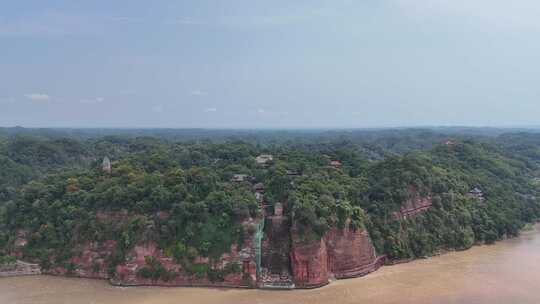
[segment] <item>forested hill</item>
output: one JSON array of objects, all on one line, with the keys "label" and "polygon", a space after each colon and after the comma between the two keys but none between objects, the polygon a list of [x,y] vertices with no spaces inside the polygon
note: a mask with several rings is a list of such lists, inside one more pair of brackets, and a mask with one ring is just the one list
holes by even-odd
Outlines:
[{"label": "forested hill", "polygon": [[[164,137],[109,135],[104,137],[50,136],[44,133],[5,134],[0,140],[0,255],[16,254],[23,259],[40,262],[44,268],[60,266],[70,269],[78,267],[69,260],[78,253],[78,245],[88,242],[102,243],[113,239],[117,245],[105,259],[111,276],[136,244],[151,240],[166,254],[193,272],[212,272],[211,266],[201,268],[194,260],[197,255],[214,259],[227,251],[232,244],[241,244],[246,241],[243,222],[261,217],[266,207],[270,214],[278,202],[284,206],[284,211],[303,240],[319,239],[334,227],[367,230],[378,253],[386,255],[392,260],[432,255],[441,250],[468,248],[476,243],[487,243],[517,235],[521,227],[540,218],[539,184],[540,136],[530,133],[510,133],[489,135],[439,133],[433,130],[400,130],[393,133],[387,130],[368,134],[353,133],[332,137],[329,132],[306,134],[296,133],[286,140],[274,140],[278,137],[270,131],[249,134],[249,138],[219,135],[220,140],[196,140],[191,134],[188,141]],[[111,171],[103,170],[102,161],[105,156],[112,160]],[[264,184],[264,202],[258,201],[256,188]],[[262,162],[257,156],[272,155],[272,159]],[[24,247],[19,243],[25,237]]]}]

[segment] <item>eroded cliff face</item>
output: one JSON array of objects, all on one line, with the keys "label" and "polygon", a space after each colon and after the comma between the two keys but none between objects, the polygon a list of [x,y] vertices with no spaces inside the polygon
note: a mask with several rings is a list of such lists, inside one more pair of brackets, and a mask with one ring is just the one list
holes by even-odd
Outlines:
[{"label": "eroded cliff face", "polygon": [[403,219],[423,212],[429,209],[432,205],[432,198],[431,194],[422,195],[416,188],[409,188],[409,198],[402,203],[400,210],[394,213],[394,218],[399,219]]},{"label": "eroded cliff face", "polygon": [[[325,236],[317,240],[307,241],[301,240],[295,228],[290,226],[286,216],[267,216],[263,242],[257,245],[251,229],[244,229],[244,242],[240,247],[236,244],[231,245],[230,250],[216,259],[199,256],[189,261],[192,269],[184,269],[186,263],[180,263],[172,257],[168,256],[152,241],[138,243],[125,253],[125,260],[112,268],[109,263],[117,248],[118,244],[114,240],[84,243],[74,249],[75,254],[62,265],[42,270],[45,274],[74,276],[85,278],[107,279],[113,284],[127,286],[151,285],[168,286],[260,287],[265,288],[316,288],[327,284],[331,278],[339,279],[363,276],[379,268],[384,262],[383,258],[377,256],[366,230],[346,228],[342,229],[334,228],[327,232]],[[159,266],[166,276],[141,276],[141,270],[148,267],[148,257]],[[262,246],[261,264],[257,265],[257,246]],[[193,266],[202,267],[213,271],[213,276],[209,271],[193,272]],[[21,232],[19,242],[21,247],[25,246],[25,234]],[[244,226],[256,224],[257,220],[243,222]],[[261,271],[257,273],[258,266]]]},{"label": "eroded cliff face", "polygon": [[[211,261],[208,257],[197,257],[191,262],[195,265],[206,265],[216,271],[221,271],[227,268],[227,265],[238,264],[238,270],[230,273],[225,273],[222,278],[214,279],[210,278],[208,273],[200,275],[187,272],[183,269],[182,265],[178,263],[171,257],[164,256],[162,251],[152,242],[136,245],[129,253],[126,258],[126,262],[121,264],[116,267],[116,276],[110,279],[113,284],[127,286],[148,285],[171,286],[210,286],[233,287],[254,287],[256,280],[256,264],[251,242],[247,242],[240,249],[236,244],[232,245],[229,252],[221,255],[219,259]],[[168,279],[160,279],[145,278],[140,276],[139,271],[143,268],[148,266],[146,262],[146,257],[152,257],[154,261],[158,262],[167,272],[172,274]]]},{"label": "eroded cliff face", "polygon": [[[231,245],[229,252],[222,254],[219,258],[211,260],[207,257],[198,256],[188,262],[192,265],[208,269],[215,273],[214,277],[210,277],[209,272],[203,272],[195,273],[183,268],[182,263],[178,263],[175,258],[166,256],[155,242],[149,241],[137,244],[125,254],[125,261],[113,268],[114,272],[110,271],[109,261],[114,254],[117,245],[116,241],[112,240],[101,242],[87,242],[74,249],[75,255],[70,258],[61,266],[56,266],[43,270],[44,274],[74,276],[84,278],[107,279],[113,284],[127,286],[149,285],[170,286],[205,286],[228,287],[255,287],[257,283],[257,267],[253,240],[248,228],[244,230],[244,241],[241,247],[236,244]],[[151,258],[156,264],[161,266],[168,275],[157,278],[146,278],[140,274],[141,269],[148,268],[147,258]],[[244,222],[244,226],[251,225],[256,221],[252,220]]]},{"label": "eroded cliff face", "polygon": [[328,249],[328,268],[335,278],[340,279],[363,276],[379,268],[382,264],[382,258],[377,257],[374,247],[371,242],[368,234],[366,230],[361,229],[353,230],[348,227],[344,229],[339,229],[335,228],[329,231],[324,238]]},{"label": "eroded cliff face", "polygon": [[[196,257],[191,263],[199,265],[207,265],[215,270],[222,270],[232,263],[239,265],[239,271],[228,273],[218,280],[212,279],[207,274],[199,275],[187,272],[174,258],[165,256],[153,241],[135,245],[127,254],[125,262],[116,266],[114,277],[108,271],[107,258],[113,254],[116,244],[115,240],[101,243],[86,243],[80,249],[80,254],[68,259],[76,268],[69,270],[64,267],[53,267],[43,272],[47,274],[60,275],[69,275],[86,278],[109,279],[113,284],[125,286],[153,285],[166,286],[209,286],[232,287],[268,287],[269,277],[257,277],[257,261],[252,239],[248,237],[240,249],[236,244],[231,246],[230,251],[213,261],[206,257]],[[333,228],[323,238],[313,241],[301,241],[294,229],[292,230],[290,247],[286,246],[290,251],[288,259],[284,259],[281,253],[272,252],[263,258],[263,266],[268,267],[268,276],[276,275],[286,284],[290,279],[284,276],[290,266],[292,287],[301,288],[315,288],[328,284],[331,278],[342,279],[362,276],[378,269],[384,262],[383,257],[378,257],[366,231],[361,229],[356,230],[348,228],[343,229]],[[151,257],[169,273],[173,274],[165,280],[141,277],[140,270],[147,266],[147,257]],[[280,235],[287,232],[279,231]]]},{"label": "eroded cliff face", "polygon": [[359,229],[355,230],[348,228],[343,229],[333,228],[320,240],[305,242],[300,241],[298,237],[295,237],[293,231],[293,242],[291,254],[291,265],[296,286],[303,288],[314,288],[327,284],[330,278],[342,279],[362,276],[378,269],[384,262],[383,257],[377,257],[373,246],[369,238],[367,231]]},{"label": "eroded cliff face", "polygon": [[267,216],[265,222],[264,237],[261,244],[261,272],[259,278],[259,286],[265,288],[294,288],[292,277],[290,271],[290,253],[291,247],[289,225],[289,219],[280,212],[277,212],[277,215]]},{"label": "eroded cliff face", "polygon": [[94,242],[88,242],[75,249],[75,251],[80,253],[72,257],[67,261],[74,266],[74,269],[67,269],[66,267],[58,266],[52,267],[48,269],[44,269],[42,272],[46,274],[57,275],[70,275],[84,278],[105,279],[109,278],[107,267],[107,260],[113,253],[117,244],[115,240],[108,240],[102,243]]},{"label": "eroded cliff face", "polygon": [[291,254],[291,265],[295,286],[299,288],[313,288],[322,286],[328,284],[329,280],[328,261],[328,254],[326,246],[326,242],[322,239],[315,241],[308,242],[299,240],[298,238],[293,236],[293,240]]},{"label": "eroded cliff face", "polygon": [[[214,270],[224,270],[228,264],[237,263],[240,270],[232,273],[228,273],[218,280],[210,279],[207,274],[201,275],[186,272],[180,264],[170,257],[166,257],[153,241],[137,245],[127,253],[125,262],[117,265],[113,277],[108,272],[106,260],[115,247],[114,241],[108,241],[103,244],[97,245],[86,245],[81,254],[70,258],[69,262],[75,266],[75,270],[70,270],[64,267],[53,267],[42,272],[54,275],[69,275],[84,278],[109,279],[114,285],[131,286],[148,285],[171,286],[212,286],[235,287],[254,287],[256,280],[256,264],[250,243],[240,248],[235,245],[231,246],[230,252],[224,254],[216,261],[211,261],[205,257],[196,257],[192,263],[201,265],[206,264]],[[146,257],[151,257],[165,269],[171,275],[165,280],[161,278],[156,279],[140,277],[139,271],[143,268],[148,266],[146,262]]]}]

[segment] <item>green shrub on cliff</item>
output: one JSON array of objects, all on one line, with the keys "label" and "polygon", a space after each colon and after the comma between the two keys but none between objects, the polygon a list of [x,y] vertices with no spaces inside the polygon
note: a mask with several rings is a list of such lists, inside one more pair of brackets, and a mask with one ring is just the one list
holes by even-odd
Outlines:
[{"label": "green shrub on cliff", "polygon": [[18,260],[15,257],[7,255],[4,255],[0,254],[0,265],[6,265],[13,264]]},{"label": "green shrub on cliff", "polygon": [[[504,156],[494,147],[468,142],[450,147],[440,146],[431,151],[422,153],[413,153],[393,160],[393,165],[383,162],[369,177],[373,190],[367,193],[369,199],[363,205],[370,214],[369,230],[379,251],[397,259],[430,255],[441,249],[467,249],[475,243],[491,243],[502,238],[515,236],[524,224],[540,217],[540,205],[537,199],[535,189],[528,187],[526,181],[530,172],[526,164]],[[391,215],[410,194],[410,185],[419,190],[420,196],[433,196],[433,206],[426,212],[406,220],[397,220]],[[467,198],[467,192],[474,187],[482,187],[486,197],[482,199]]]},{"label": "green shrub on cliff", "polygon": [[145,266],[141,267],[137,272],[138,276],[145,279],[150,279],[154,281],[161,280],[166,282],[174,278],[175,274],[173,271],[167,271],[160,262],[155,259],[154,257],[150,256],[145,256]]},{"label": "green shrub on cliff", "polygon": [[[537,152],[540,147],[538,136],[518,135],[470,140],[467,136],[451,145],[435,145],[442,135],[411,130],[396,132],[403,135],[363,132],[304,134],[300,136],[273,132],[244,137],[249,143],[217,136],[217,141],[175,141],[164,135],[153,137],[111,136],[75,139],[13,137],[2,141],[0,148],[0,252],[11,253],[19,250],[25,259],[38,261],[45,267],[65,265],[73,255],[79,254],[82,244],[115,241],[113,253],[106,258],[108,273],[113,276],[117,265],[122,264],[135,245],[146,242],[155,242],[166,256],[173,257],[188,272],[220,281],[230,271],[215,269],[193,263],[198,255],[215,261],[233,245],[242,245],[255,231],[242,225],[244,221],[262,216],[253,189],[255,183],[264,183],[265,201],[270,207],[281,202],[297,236],[307,240],[321,238],[332,228],[367,229],[378,252],[395,259],[425,256],[447,249],[465,249],[476,243],[488,243],[517,234],[523,225],[540,217],[540,205],[537,198],[538,187],[531,181],[539,172]],[[433,204],[427,211],[404,218],[399,215],[406,202],[416,198],[431,198]],[[159,266],[151,263],[140,276],[166,278]],[[268,166],[257,166],[255,157],[261,154],[272,154],[275,160]],[[100,171],[100,160],[106,155],[112,159],[112,173]],[[484,200],[472,199],[467,192],[478,186],[484,193]],[[230,181],[233,174],[248,174],[249,178],[242,182]],[[24,238],[28,243],[21,249],[16,246],[17,238]],[[340,160],[341,167],[330,167],[330,160]]]}]

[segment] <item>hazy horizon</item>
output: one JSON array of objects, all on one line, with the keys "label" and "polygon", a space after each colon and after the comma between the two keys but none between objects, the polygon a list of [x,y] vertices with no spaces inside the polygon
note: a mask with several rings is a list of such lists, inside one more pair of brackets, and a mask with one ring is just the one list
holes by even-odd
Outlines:
[{"label": "hazy horizon", "polygon": [[538,128],[540,87],[536,83],[540,68],[540,18],[540,2],[529,0],[507,2],[499,0],[383,0],[379,1],[317,0],[257,2],[242,0],[224,2],[208,0],[190,2],[94,1],[80,4],[65,0],[33,1],[4,3],[0,12],[0,115],[0,126],[83,128],[334,129],[452,127]]},{"label": "hazy horizon", "polygon": [[540,125],[527,125],[489,126],[446,125],[448,126],[427,125],[409,126],[394,126],[340,127],[252,127],[165,127],[144,127],[130,126],[120,127],[98,126],[87,127],[83,126],[61,126],[57,127],[45,126],[25,126],[17,125],[15,126],[0,126],[3,129],[12,129],[21,128],[30,130],[34,129],[53,130],[124,130],[128,131],[133,130],[196,130],[219,131],[362,131],[407,130],[429,130],[433,131],[442,130],[460,130],[464,129],[481,130],[527,130],[536,131],[540,130]]}]

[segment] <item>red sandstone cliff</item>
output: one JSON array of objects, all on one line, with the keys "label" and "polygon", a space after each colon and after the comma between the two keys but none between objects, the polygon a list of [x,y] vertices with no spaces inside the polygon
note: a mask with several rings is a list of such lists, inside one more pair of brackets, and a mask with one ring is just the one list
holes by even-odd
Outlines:
[{"label": "red sandstone cliff", "polygon": [[371,242],[368,234],[366,230],[360,229],[354,230],[349,228],[341,229],[334,228],[326,234],[325,239],[328,250],[328,267],[330,272],[338,279],[363,276],[381,267],[381,260],[376,256],[375,249]]},{"label": "red sandstone cliff", "polygon": [[409,197],[402,205],[399,211],[394,212],[394,218],[401,219],[409,217],[418,214],[427,210],[432,206],[432,196],[429,194],[422,196],[418,190],[412,187],[409,191]]},{"label": "red sandstone cliff", "polygon": [[[223,254],[217,259],[212,261],[204,257],[197,257],[190,263],[195,264],[205,264],[215,270],[222,270],[232,263],[239,265],[240,271],[228,273],[218,280],[209,278],[207,274],[197,276],[182,269],[182,265],[164,254],[154,242],[139,243],[126,253],[124,262],[116,266],[114,278],[109,275],[108,266],[108,261],[115,251],[117,244],[112,240],[101,242],[84,243],[73,249],[77,253],[66,262],[74,267],[70,270],[64,267],[58,266],[42,271],[43,273],[57,275],[69,275],[86,278],[108,279],[114,284],[130,286],[145,285],[176,286],[211,286],[234,287],[258,287],[257,268],[257,260],[252,236],[248,234],[249,229],[245,229],[244,244],[240,248],[235,244],[231,245],[229,252]],[[341,229],[333,228],[321,239],[313,241],[301,241],[293,227],[291,244],[288,248],[291,271],[295,286],[299,288],[314,288],[328,284],[330,277],[338,279],[356,277],[365,275],[379,268],[384,262],[382,258],[376,256],[375,250],[370,241],[367,231],[361,229],[355,230],[349,228]],[[151,257],[171,275],[164,279],[143,278],[139,273],[147,264],[146,257]],[[20,246],[25,246],[25,234],[20,232]],[[271,229],[274,233],[269,234],[272,238],[276,238],[276,232]],[[254,220],[243,223],[247,225],[252,225]],[[286,231],[277,234],[288,235]]]},{"label": "red sandstone cliff", "polygon": [[357,277],[365,275],[379,268],[384,261],[382,257],[377,257],[373,246],[366,231],[361,229],[355,230],[349,228],[341,229],[333,228],[320,240],[309,242],[302,242],[293,234],[293,241],[291,253],[291,266],[296,286],[302,288],[312,288],[321,286],[328,283],[329,278],[334,277],[338,279]]},{"label": "red sandstone cliff", "polygon": [[300,241],[293,236],[292,249],[290,254],[291,268],[296,287],[303,288],[313,288],[322,286],[328,284],[329,277],[328,262],[326,243],[323,239],[311,242],[304,242]]},{"label": "red sandstone cliff", "polygon": [[107,265],[106,261],[110,255],[114,252],[116,245],[116,241],[112,240],[109,240],[102,243],[93,242],[93,243],[88,242],[75,249],[81,253],[70,258],[68,262],[76,266],[74,270],[70,272],[65,267],[57,266],[41,271],[46,274],[61,275],[71,275],[84,278],[106,279],[110,278],[107,272]]},{"label": "red sandstone cliff", "polygon": [[[154,242],[149,242],[135,246],[126,256],[126,262],[116,266],[116,277],[110,277],[107,270],[106,258],[113,252],[115,241],[108,241],[102,244],[86,244],[80,255],[70,258],[69,262],[77,267],[70,273],[66,268],[58,266],[43,271],[43,273],[55,275],[70,275],[85,278],[110,279],[111,283],[118,285],[130,286],[147,285],[172,286],[213,286],[246,287],[254,286],[256,279],[256,265],[250,242],[238,250],[236,245],[231,245],[231,251],[222,255],[218,261],[214,261],[211,266],[214,269],[222,269],[229,263],[238,263],[241,268],[240,272],[228,274],[220,281],[211,281],[207,275],[200,277],[185,272],[180,264],[176,263],[173,258],[164,256],[161,250],[159,250]],[[141,268],[146,267],[145,257],[152,257],[168,271],[174,274],[169,280],[156,280],[143,278],[137,274]],[[197,264],[210,264],[209,258],[197,257],[193,262]]]},{"label": "red sandstone cliff", "polygon": [[[206,273],[198,276],[182,269],[182,265],[176,262],[174,258],[165,256],[162,250],[158,248],[155,242],[145,242],[136,245],[126,253],[126,261],[116,266],[114,278],[109,275],[107,260],[114,253],[117,243],[111,240],[100,243],[95,242],[83,244],[74,250],[77,254],[71,257],[67,262],[75,267],[70,270],[61,266],[55,266],[42,272],[46,274],[57,275],[68,275],[85,278],[109,279],[112,284],[131,286],[144,285],[175,286],[211,286],[234,287],[256,287],[256,261],[254,248],[251,235],[246,231],[250,229],[244,229],[245,233],[244,242],[240,249],[236,244],[231,245],[230,251],[221,255],[218,259],[211,262],[209,258],[198,256],[190,263],[197,264],[205,264],[213,270],[222,270],[229,264],[233,263],[237,264],[240,271],[229,273],[219,280],[211,280]],[[151,257],[172,275],[165,280],[159,279],[144,278],[139,275],[139,270],[147,266],[145,257]],[[252,225],[254,220],[243,223],[247,225]]]},{"label": "red sandstone cliff", "polygon": [[[215,286],[238,287],[249,287],[254,286],[256,279],[256,267],[253,249],[250,242],[246,242],[242,248],[238,248],[236,244],[231,245],[230,252],[223,254],[217,261],[211,261],[207,258],[203,257],[196,257],[193,262],[195,264],[207,264],[214,269],[224,269],[229,263],[237,263],[241,269],[240,272],[232,273],[225,275],[222,281],[213,281],[206,275],[200,277],[194,274],[190,274],[184,271],[181,265],[175,262],[173,258],[164,256],[161,250],[157,248],[156,243],[149,242],[144,244],[140,244],[134,247],[129,253],[126,258],[126,262],[116,267],[116,277],[111,280],[114,284],[130,286],[145,285],[176,286]],[[156,280],[143,278],[137,275],[138,271],[142,268],[146,266],[145,257],[152,256],[155,261],[159,262],[168,272],[174,273],[174,276],[166,281],[161,279]]]}]

